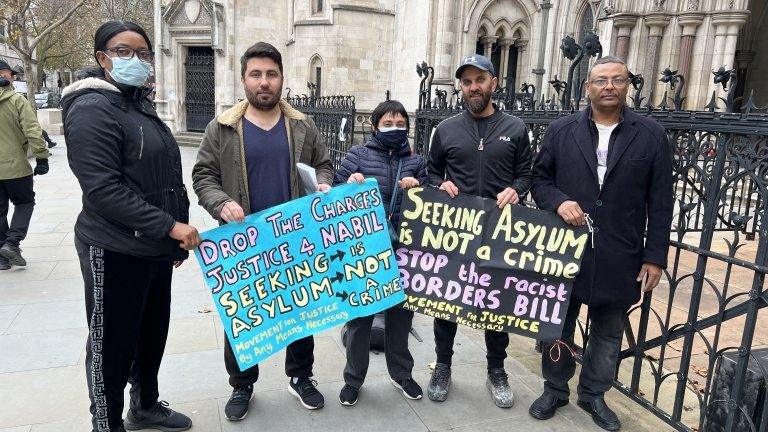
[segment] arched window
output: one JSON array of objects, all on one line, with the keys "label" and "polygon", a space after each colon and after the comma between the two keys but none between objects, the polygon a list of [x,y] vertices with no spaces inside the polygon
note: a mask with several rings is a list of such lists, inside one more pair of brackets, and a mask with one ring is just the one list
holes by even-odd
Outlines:
[{"label": "arched window", "polygon": [[313,15],[322,14],[324,10],[324,0],[312,0],[312,11]]},{"label": "arched window", "polygon": [[324,63],[322,57],[318,54],[316,54],[311,57],[309,64],[309,74],[308,81],[316,86],[315,89],[315,95],[320,96],[322,88],[322,71]]},{"label": "arched window", "polygon": [[[587,4],[583,12],[579,21],[579,26],[576,31],[576,37],[577,43],[584,48],[584,40],[587,35],[594,32],[594,17],[591,5]],[[589,64],[590,57],[585,57],[574,72],[572,87],[573,91],[572,95],[574,100],[580,98],[581,95],[577,93],[582,82],[588,78]]]}]

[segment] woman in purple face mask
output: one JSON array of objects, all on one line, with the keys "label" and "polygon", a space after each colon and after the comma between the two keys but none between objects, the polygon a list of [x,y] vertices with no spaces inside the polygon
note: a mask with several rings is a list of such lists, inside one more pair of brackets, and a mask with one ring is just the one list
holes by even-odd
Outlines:
[{"label": "woman in purple face mask", "polygon": [[[393,226],[398,226],[403,189],[428,184],[425,160],[412,152],[408,139],[409,122],[408,113],[399,101],[389,100],[378,105],[372,113],[373,135],[364,145],[352,147],[343,160],[334,178],[334,185],[349,182],[361,182],[366,178],[376,178],[388,219]],[[395,305],[384,312],[385,330],[385,354],[387,366],[393,385],[410,399],[421,399],[423,393],[421,387],[412,379],[413,358],[408,348],[408,339],[414,313]],[[340,393],[339,400],[342,405],[350,406],[355,404],[368,369],[371,327],[375,316],[355,318],[347,323],[346,344],[347,361],[344,371],[345,384]]]}]

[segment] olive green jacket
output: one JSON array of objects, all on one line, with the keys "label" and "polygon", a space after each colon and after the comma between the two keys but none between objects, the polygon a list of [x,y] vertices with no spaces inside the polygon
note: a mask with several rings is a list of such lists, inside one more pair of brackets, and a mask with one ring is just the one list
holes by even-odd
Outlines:
[{"label": "olive green jacket", "polygon": [[10,85],[0,88],[0,180],[14,179],[33,175],[33,170],[27,158],[29,146],[36,159],[47,159],[50,155],[42,136],[42,131],[37,119],[35,112],[25,97],[15,92],[14,87]]},{"label": "olive green jacket", "polygon": [[[198,197],[200,205],[206,209],[215,219],[220,220],[220,212],[226,202],[233,200],[241,206],[246,214],[251,214],[244,152],[242,120],[249,103],[245,99],[221,114],[208,124],[198,152],[197,160],[192,173],[194,190]],[[296,163],[300,162],[315,168],[318,183],[332,184],[334,171],[327,148],[317,128],[312,119],[294,108],[282,99],[279,105],[285,117],[287,133],[291,151],[291,197],[294,199],[305,195],[297,172]]]}]

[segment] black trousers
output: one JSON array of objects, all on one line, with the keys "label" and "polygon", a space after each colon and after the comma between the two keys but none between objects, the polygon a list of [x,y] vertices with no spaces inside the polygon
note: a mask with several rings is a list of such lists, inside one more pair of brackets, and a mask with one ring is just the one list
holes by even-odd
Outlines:
[{"label": "black trousers", "polygon": [[[33,190],[33,176],[4,180],[0,180],[0,247],[4,243],[9,243],[15,246],[19,246],[20,242],[26,237],[35,204],[35,194]],[[9,210],[9,200],[14,206],[14,210],[12,219],[9,226],[7,218]]]},{"label": "black trousers", "polygon": [[[408,348],[408,341],[414,313],[398,306],[395,306],[384,311],[385,329],[385,356],[387,368],[391,378],[397,381],[410,377],[414,364],[413,358]],[[374,315],[356,318],[347,323],[346,346],[346,364],[344,370],[344,377],[345,383],[357,388],[361,387],[365,379],[369,365],[370,347],[370,336]]]},{"label": "black trousers", "polygon": [[157,377],[167,338],[170,314],[171,288],[173,261],[159,261],[136,257],[93,247],[76,238],[76,245],[84,281],[89,334],[87,342],[86,371],[91,407],[93,430],[100,432],[116,430],[122,423],[122,415],[124,403],[124,390],[129,380],[132,384],[131,407],[148,409],[158,401],[158,384]]},{"label": "black trousers", "polygon": [[[615,377],[617,360],[620,352],[626,313],[626,309],[607,307],[591,307],[589,314],[591,324],[589,337],[585,350],[577,391],[578,399],[588,402],[602,397],[611,387]],[[576,363],[569,351],[563,347],[559,350],[559,360],[556,349],[552,350],[552,344],[544,343],[542,355],[542,371],[545,382],[545,391],[549,391],[561,399],[567,399],[570,393],[568,382],[574,375]],[[574,348],[574,334],[581,304],[571,299],[564,324],[562,340]]]},{"label": "black trousers", "polygon": [[[312,369],[314,361],[314,340],[311,335],[293,342],[286,347],[285,372],[288,377],[303,378],[307,378],[312,376]],[[235,356],[228,339],[225,334],[224,360],[226,369],[229,375],[229,384],[234,388],[252,385],[258,380],[259,372],[259,368],[258,364],[251,367],[243,371],[240,370]]]},{"label": "black trousers", "polygon": [[[450,366],[452,362],[453,349],[454,341],[457,330],[458,324],[454,322],[440,319],[434,319],[434,333],[436,348],[437,362]],[[504,361],[507,356],[506,349],[509,344],[509,335],[503,332],[485,331],[485,336],[487,364],[488,370],[499,368],[504,368]]]}]

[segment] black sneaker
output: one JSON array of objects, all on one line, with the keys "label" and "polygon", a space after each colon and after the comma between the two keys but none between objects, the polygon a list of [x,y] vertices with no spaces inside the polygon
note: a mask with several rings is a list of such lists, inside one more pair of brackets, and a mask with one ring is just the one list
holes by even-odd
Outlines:
[{"label": "black sneaker", "polygon": [[427,391],[429,399],[438,402],[446,401],[451,382],[451,370],[448,365],[440,363],[436,363],[429,383]]},{"label": "black sneaker", "polygon": [[293,377],[289,381],[289,386],[288,391],[299,399],[302,405],[306,408],[312,410],[322,408],[324,405],[324,396],[316,389],[317,382],[309,378],[298,378],[296,383],[293,382]]},{"label": "black sneaker", "polygon": [[11,267],[10,261],[9,260],[5,258],[0,256],[0,270],[9,270]]},{"label": "black sneaker", "polygon": [[514,395],[508,382],[508,377],[503,368],[496,368],[489,370],[486,386],[491,393],[495,404],[501,408],[511,408],[514,404]]},{"label": "black sneaker", "polygon": [[225,407],[225,417],[230,421],[238,421],[244,419],[248,412],[250,400],[252,399],[253,391],[253,385],[234,388],[230,397]]},{"label": "black sneaker", "polygon": [[192,427],[192,422],[190,418],[169,408],[167,401],[158,401],[153,407],[147,410],[136,410],[130,409],[127,414],[124,422],[124,426],[126,430],[130,431],[146,429],[154,429],[166,432],[186,431]]},{"label": "black sneaker", "polygon": [[358,399],[359,393],[359,389],[356,388],[350,385],[346,384],[340,391],[339,400],[340,404],[346,406],[351,406],[355,405]]},{"label": "black sneaker", "polygon": [[5,243],[0,249],[0,256],[9,260],[11,265],[20,266],[26,266],[27,264],[26,260],[22,257],[20,248],[17,246],[9,243]]},{"label": "black sneaker", "polygon": [[391,378],[392,384],[397,388],[401,390],[404,396],[412,400],[417,400],[421,399],[423,395],[423,391],[421,387],[411,378],[406,378],[398,381]]}]

